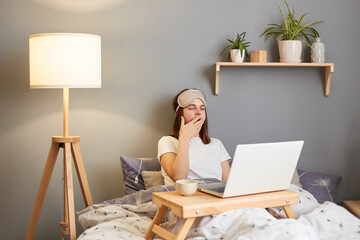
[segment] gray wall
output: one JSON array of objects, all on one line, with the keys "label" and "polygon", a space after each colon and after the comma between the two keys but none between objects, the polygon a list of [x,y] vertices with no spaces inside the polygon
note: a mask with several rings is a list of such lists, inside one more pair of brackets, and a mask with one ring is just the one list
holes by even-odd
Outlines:
[{"label": "gray wall", "polygon": [[[268,23],[280,22],[278,6],[284,7],[283,0],[194,0],[171,1],[167,0],[113,0],[91,1],[1,0],[0,5],[0,165],[1,209],[0,239],[24,239],[51,141],[51,136],[62,134],[62,93],[60,89],[29,90],[28,67],[28,35],[45,32],[77,32],[98,34],[102,36],[102,47],[103,75],[101,89],[70,89],[70,134],[81,136],[81,146],[93,198],[95,202],[122,196],[124,192],[119,158],[121,154],[131,156],[156,156],[158,138],[171,132],[173,113],[170,103],[173,96],[182,89],[192,87],[201,89],[207,95],[210,135],[221,139],[229,152],[233,156],[236,144],[304,139],[305,143],[298,166],[302,169],[344,176],[337,197],[337,202],[346,199],[360,199],[359,155],[360,151],[359,121],[360,83],[360,56],[358,47],[360,16],[360,0],[289,0],[290,4],[295,6],[298,14],[309,12],[304,21],[325,20],[317,27],[326,45],[326,61],[336,63],[329,97],[324,97],[324,70],[313,68],[222,68],[220,75],[220,96],[214,96],[215,61],[227,61],[226,56],[219,57],[219,53],[226,43],[226,38],[233,38],[237,32],[247,31],[247,40],[252,42],[250,50],[264,49],[268,50],[268,61],[278,61],[278,56],[274,42],[266,42],[259,36]],[[60,239],[58,226],[62,213],[62,163],[60,154],[48,191],[38,224],[35,239]],[[76,181],[75,195],[77,211],[84,207],[81,192]],[[309,49],[305,47],[303,61],[309,61]]]}]

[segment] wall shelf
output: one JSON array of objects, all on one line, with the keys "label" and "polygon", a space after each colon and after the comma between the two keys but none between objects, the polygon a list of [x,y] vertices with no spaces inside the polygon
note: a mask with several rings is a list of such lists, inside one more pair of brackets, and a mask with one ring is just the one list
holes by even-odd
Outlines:
[{"label": "wall shelf", "polygon": [[216,68],[215,89],[215,95],[219,95],[219,79],[220,67],[312,67],[325,68],[325,88],[324,95],[327,96],[329,95],[331,79],[332,75],[334,71],[334,63],[291,63],[269,62],[264,63],[246,62],[240,63],[228,62],[216,62]]}]

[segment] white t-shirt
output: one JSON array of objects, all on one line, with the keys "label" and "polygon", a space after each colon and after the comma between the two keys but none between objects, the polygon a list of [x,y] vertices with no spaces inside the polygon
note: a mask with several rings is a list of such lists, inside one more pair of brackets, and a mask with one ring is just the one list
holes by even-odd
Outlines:
[{"label": "white t-shirt", "polygon": [[[222,180],[222,170],[221,163],[231,158],[220,140],[215,138],[211,138],[210,144],[204,144],[200,138],[196,137],[189,140],[189,172],[187,178],[193,179],[202,178],[214,178]],[[159,140],[158,145],[158,156],[159,162],[161,156],[166,153],[172,152],[177,154],[179,141],[175,138],[170,136],[164,136]],[[161,171],[164,178],[165,185],[174,185],[174,183],[171,179],[166,173],[162,167]]]}]

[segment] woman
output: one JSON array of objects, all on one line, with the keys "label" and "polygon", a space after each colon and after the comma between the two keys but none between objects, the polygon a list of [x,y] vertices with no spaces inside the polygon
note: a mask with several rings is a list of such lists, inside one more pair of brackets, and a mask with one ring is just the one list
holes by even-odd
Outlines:
[{"label": "woman", "polygon": [[220,140],[208,137],[208,126],[206,109],[207,105],[204,96],[199,90],[193,89],[186,89],[181,92],[174,98],[173,105],[175,112],[175,118],[173,126],[173,136],[165,136],[160,139],[158,145],[158,155],[162,168],[162,174],[164,177],[165,185],[173,185],[176,180],[188,178],[194,179],[199,178],[216,178],[223,181],[227,181],[230,169],[229,161],[230,157]]}]

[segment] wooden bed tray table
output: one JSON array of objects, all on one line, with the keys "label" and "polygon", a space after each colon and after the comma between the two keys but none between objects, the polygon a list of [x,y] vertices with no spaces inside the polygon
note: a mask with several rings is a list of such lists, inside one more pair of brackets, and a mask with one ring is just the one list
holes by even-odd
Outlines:
[{"label": "wooden bed tray table", "polygon": [[[173,239],[179,240],[181,239],[185,239],[196,217],[199,217],[218,214],[228,211],[241,208],[258,208],[281,207],[284,209],[285,213],[288,218],[295,218],[295,216],[290,206],[290,205],[299,203],[299,193],[284,190],[280,191],[277,191],[265,193],[254,194],[242,196],[225,198],[221,198],[198,191],[193,196],[181,196],[177,191],[161,192],[152,193],[152,202],[159,207],[159,209],[156,214],[145,235],[145,239],[152,239],[156,234],[168,240]],[[159,226],[169,207],[175,215],[185,219],[177,234],[177,236]]]}]

